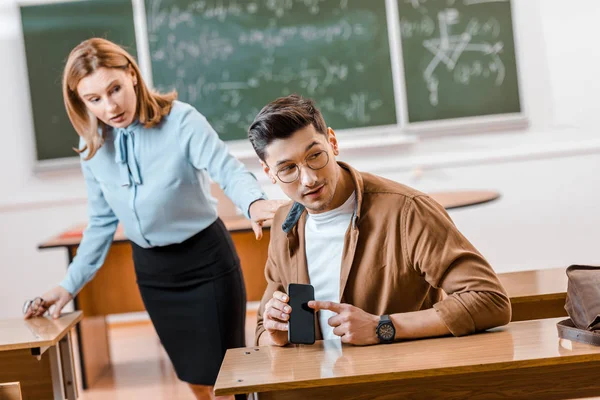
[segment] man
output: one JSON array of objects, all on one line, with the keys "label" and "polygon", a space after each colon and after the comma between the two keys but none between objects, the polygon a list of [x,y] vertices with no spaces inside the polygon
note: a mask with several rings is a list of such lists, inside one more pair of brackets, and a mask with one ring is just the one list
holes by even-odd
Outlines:
[{"label": "man", "polygon": [[334,159],[340,152],[334,131],[327,127],[320,112],[311,100],[293,95],[278,99],[263,108],[249,129],[249,138],[270,180],[278,185],[295,203],[280,208],[273,221],[268,259],[265,272],[268,284],[258,314],[256,341],[259,345],[286,345],[289,315],[291,311],[285,291],[289,283],[311,283],[315,289],[315,300],[308,305],[319,312],[315,335],[317,339],[341,338],[344,343],[365,345],[452,334],[460,336],[506,324],[510,321],[511,309],[509,300],[492,268],[474,247],[457,229],[443,208],[426,195],[401,184],[371,174],[358,172],[348,165]]}]

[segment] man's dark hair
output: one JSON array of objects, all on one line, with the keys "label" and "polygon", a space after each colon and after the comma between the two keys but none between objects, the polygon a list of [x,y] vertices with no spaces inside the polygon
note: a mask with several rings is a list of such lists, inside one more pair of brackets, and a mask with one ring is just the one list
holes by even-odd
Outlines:
[{"label": "man's dark hair", "polygon": [[256,153],[261,160],[265,162],[266,154],[266,147],[277,139],[286,139],[293,135],[295,132],[312,124],[317,132],[327,135],[327,128],[323,116],[311,99],[307,99],[295,94],[279,98],[265,106],[259,113],[250,127],[248,133],[249,139]]}]

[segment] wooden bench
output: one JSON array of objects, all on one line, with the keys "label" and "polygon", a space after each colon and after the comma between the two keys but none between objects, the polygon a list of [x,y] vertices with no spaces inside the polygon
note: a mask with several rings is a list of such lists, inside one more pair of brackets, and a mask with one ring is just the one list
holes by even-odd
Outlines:
[{"label": "wooden bench", "polygon": [[559,339],[555,325],[561,318],[514,322],[506,326],[483,333],[462,337],[449,337],[402,342],[389,345],[358,347],[341,345],[336,341],[321,341],[312,346],[256,347],[228,350],[218,376],[215,388],[216,396],[258,392],[260,400],[283,399],[289,400],[405,398],[425,399],[442,398],[468,399],[491,398],[563,399],[598,395],[600,388],[598,373],[600,366],[600,347]]}]

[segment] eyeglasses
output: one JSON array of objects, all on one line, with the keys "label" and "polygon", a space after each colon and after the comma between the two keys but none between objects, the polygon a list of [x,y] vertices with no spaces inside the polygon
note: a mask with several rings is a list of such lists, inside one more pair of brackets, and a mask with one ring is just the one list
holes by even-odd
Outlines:
[{"label": "eyeglasses", "polygon": [[23,306],[23,314],[27,314],[30,309],[31,309],[33,315],[34,314],[44,305],[44,299],[40,297],[36,297],[32,300],[26,300]]},{"label": "eyeglasses", "polygon": [[[326,150],[322,150],[311,154],[307,156],[303,164],[304,164],[309,168],[313,170],[318,170],[324,168],[328,164],[329,160],[329,156]],[[284,183],[291,183],[299,179],[300,175],[300,168],[298,164],[288,164],[277,171],[276,175],[279,180]]]}]

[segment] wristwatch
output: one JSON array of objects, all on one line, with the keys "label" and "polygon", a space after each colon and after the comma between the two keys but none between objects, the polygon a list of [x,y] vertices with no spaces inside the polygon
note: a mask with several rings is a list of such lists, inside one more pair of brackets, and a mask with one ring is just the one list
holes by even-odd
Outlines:
[{"label": "wristwatch", "polygon": [[395,337],[396,331],[392,321],[391,320],[388,315],[382,315],[378,324],[376,331],[378,338],[380,343],[386,344],[393,343]]}]

